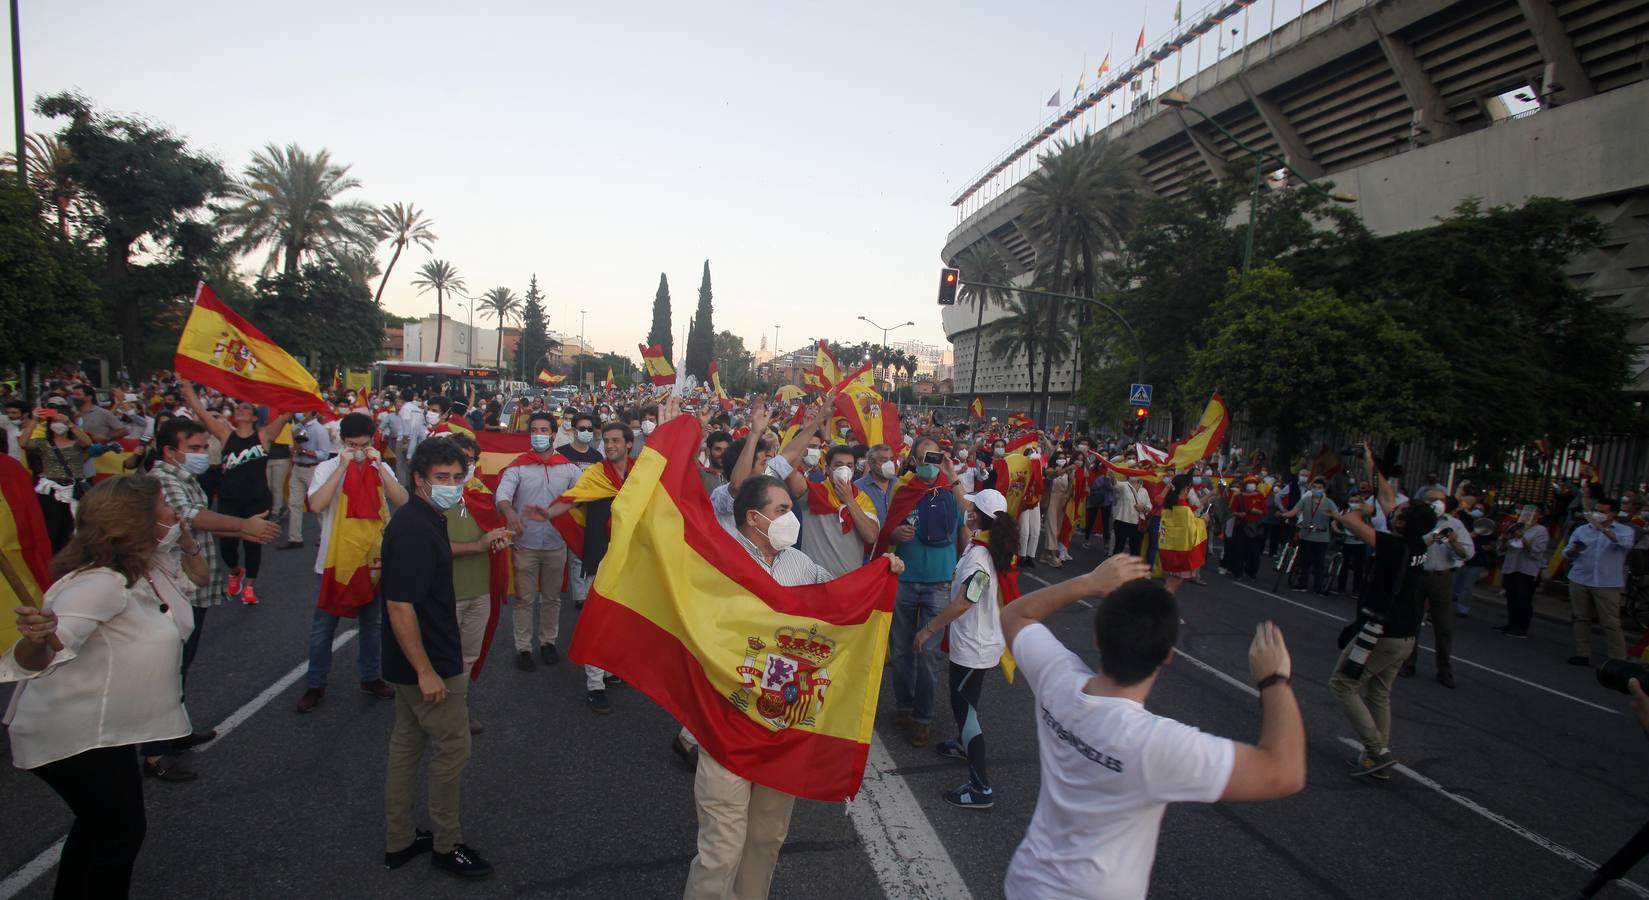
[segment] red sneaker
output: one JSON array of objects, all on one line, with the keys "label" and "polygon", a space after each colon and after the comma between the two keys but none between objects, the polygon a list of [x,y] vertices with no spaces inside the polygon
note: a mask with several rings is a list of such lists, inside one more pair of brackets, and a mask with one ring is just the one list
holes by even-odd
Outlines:
[{"label": "red sneaker", "polygon": [[238,567],[231,571],[226,592],[227,596],[232,597],[241,594],[244,574],[244,569]]},{"label": "red sneaker", "polygon": [[243,605],[257,605],[259,601],[255,593],[253,585],[249,583],[245,585],[241,597]]}]

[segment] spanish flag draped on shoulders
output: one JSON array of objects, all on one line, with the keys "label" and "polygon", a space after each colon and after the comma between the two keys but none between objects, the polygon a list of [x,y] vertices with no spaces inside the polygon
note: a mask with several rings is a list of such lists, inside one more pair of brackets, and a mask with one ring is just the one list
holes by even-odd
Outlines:
[{"label": "spanish flag draped on shoulders", "polygon": [[906,521],[923,499],[942,493],[950,493],[953,485],[945,471],[941,470],[931,482],[924,481],[913,471],[906,472],[896,483],[889,493],[887,520],[881,523],[881,529],[873,551],[873,556],[879,556],[893,548],[892,532]]},{"label": "spanish flag draped on shoulders", "polygon": [[1073,464],[1070,474],[1070,488],[1060,513],[1059,529],[1057,537],[1059,545],[1068,552],[1070,548],[1074,530],[1085,520],[1090,481],[1089,469],[1085,466]]},{"label": "spanish flag draped on shoulders", "polygon": [[[355,618],[360,608],[372,601],[377,590],[373,567],[381,557],[382,535],[389,519],[383,479],[393,479],[394,475],[384,464],[370,457],[364,460],[351,460],[344,454],[328,460],[320,466],[343,466],[345,473],[337,494],[328,508],[322,512],[323,538],[316,569],[322,578],[317,603],[319,609],[338,617]],[[311,495],[332,476],[333,472],[318,467],[311,488]]]},{"label": "spanish flag draped on shoulders", "polygon": [[680,416],[659,427],[650,437],[612,505],[612,543],[587,601],[568,656],[574,661],[603,668],[629,681],[684,724],[714,761],[738,777],[796,797],[840,802],[855,794],[863,777],[873,726],[896,587],[889,562],[879,559],[839,579],[784,588],[740,540],[720,527],[696,469],[702,427],[693,416]]},{"label": "spanish flag draped on shoulders", "polygon": [[[512,555],[508,547],[488,554],[488,578],[489,612],[478,657],[470,671],[471,680],[478,679],[499,621],[501,608],[514,590]],[[465,486],[463,494],[463,514],[471,517],[482,533],[507,526],[505,517],[497,510],[495,493],[476,475]]]},{"label": "spanish flag draped on shoulders", "polygon": [[807,496],[808,512],[813,515],[834,515],[839,519],[841,534],[847,534],[853,530],[853,518],[845,506],[852,501],[874,521],[877,516],[874,503],[868,495],[849,482],[846,489],[848,494],[845,499],[842,494],[842,486],[831,476],[822,482],[807,481]]},{"label": "spanish flag draped on shoulders", "polygon": [[[567,543],[570,551],[590,571],[596,570],[599,560],[587,559],[587,529],[592,523],[587,504],[616,497],[625,483],[626,473],[621,473],[610,461],[604,460],[599,464],[589,466],[569,490],[560,496],[556,502],[574,504],[568,512],[553,519],[552,524]],[[570,462],[558,454],[553,458],[565,463]],[[533,463],[540,461],[534,456]]]},{"label": "spanish flag draped on shoulders", "polygon": [[[45,591],[52,583],[48,566],[52,553],[42,511],[34,491],[34,479],[26,466],[6,454],[0,454],[0,552],[8,570],[6,578],[0,579],[0,647],[8,647],[19,638],[13,611],[17,606],[26,605],[38,607]],[[15,576],[23,588],[20,596],[10,576]]]},{"label": "spanish flag draped on shoulders", "polygon": [[1193,573],[1204,565],[1208,538],[1206,524],[1184,497],[1180,497],[1165,506],[1161,513],[1157,561],[1161,571],[1168,574],[1183,575]]}]

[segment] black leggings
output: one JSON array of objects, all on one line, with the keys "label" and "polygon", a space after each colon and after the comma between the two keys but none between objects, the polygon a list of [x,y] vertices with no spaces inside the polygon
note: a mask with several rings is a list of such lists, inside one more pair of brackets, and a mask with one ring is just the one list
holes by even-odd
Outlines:
[{"label": "black leggings", "polygon": [[972,786],[981,790],[990,790],[986,766],[986,752],[985,739],[978,719],[977,708],[985,675],[988,670],[971,668],[950,662],[949,669],[950,703],[957,724],[959,736],[958,742],[966,754]]},{"label": "black leggings", "polygon": [[[250,500],[242,500],[220,497],[217,511],[225,515],[247,518],[270,510],[270,499],[266,496]],[[224,564],[232,571],[240,565],[241,539],[219,536]],[[262,544],[245,542],[245,575],[250,578],[257,578],[260,569],[262,550]]]},{"label": "black leggings", "polygon": [[62,850],[54,892],[54,900],[98,900],[102,898],[127,898],[134,864],[145,837],[146,827],[141,772],[135,747],[129,746],[91,749],[31,770],[64,799],[75,817]]},{"label": "black leggings", "polygon": [[61,502],[54,497],[43,494],[37,494],[49,541],[54,554],[62,549],[73,536],[75,526],[73,513],[69,504]]}]

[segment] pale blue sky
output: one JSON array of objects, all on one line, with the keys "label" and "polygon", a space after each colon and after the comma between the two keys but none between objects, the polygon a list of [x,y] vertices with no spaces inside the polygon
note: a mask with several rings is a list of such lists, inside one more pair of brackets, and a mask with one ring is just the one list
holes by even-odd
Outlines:
[{"label": "pale blue sky", "polygon": [[[696,300],[701,262],[711,260],[717,328],[738,332],[752,351],[780,325],[782,350],[822,335],[845,341],[880,339],[858,314],[887,324],[915,320],[891,337],[944,343],[935,297],[940,248],[956,217],[948,202],[969,180],[1049,111],[1042,105],[1056,88],[1067,99],[1085,62],[1090,76],[1109,46],[1130,57],[1147,5],[1139,0],[1084,2],[761,3],[287,2],[91,2],[22,0],[24,79],[28,101],[43,93],[78,88],[106,111],[147,114],[238,171],[265,142],[328,149],[362,181],[361,201],[413,201],[435,219],[436,255],[457,265],[473,294],[500,284],[522,293],[536,271],[555,329],[577,333],[580,309],[588,310],[586,333],[597,347],[631,353],[645,334],[659,271],[670,276],[678,339]],[[408,281],[429,253],[405,253],[385,294],[386,307],[403,314],[433,313],[434,297],[416,295]],[[1173,22],[1173,0],[1151,2],[1149,38],[1160,37]],[[0,140],[14,143],[8,114]]]}]

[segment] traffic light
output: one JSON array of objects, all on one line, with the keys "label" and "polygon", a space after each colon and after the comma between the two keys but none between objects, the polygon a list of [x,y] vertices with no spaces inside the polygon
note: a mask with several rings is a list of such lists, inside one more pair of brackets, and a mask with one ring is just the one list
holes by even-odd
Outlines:
[{"label": "traffic light", "polygon": [[942,268],[938,299],[938,305],[954,305],[956,301],[960,274],[959,270],[954,268]]},{"label": "traffic light", "polygon": [[1135,406],[1133,429],[1137,436],[1143,432],[1147,418],[1149,414],[1149,408],[1144,406]]}]

